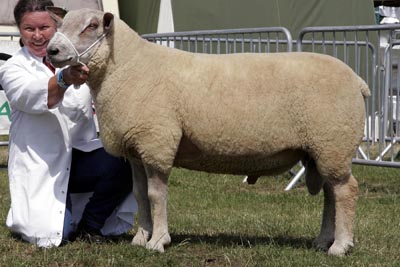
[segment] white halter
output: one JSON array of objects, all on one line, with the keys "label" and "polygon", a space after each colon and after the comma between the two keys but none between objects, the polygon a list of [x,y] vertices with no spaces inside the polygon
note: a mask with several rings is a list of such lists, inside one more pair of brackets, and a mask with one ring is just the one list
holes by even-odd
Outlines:
[{"label": "white halter", "polygon": [[74,45],[67,36],[62,33],[57,31],[54,35],[58,35],[65,39],[70,44],[74,51],[77,57],[77,63],[81,64],[82,65],[86,65],[80,60],[82,56],[89,52],[90,50],[94,48],[94,46],[98,44],[106,37],[107,33],[103,33],[100,37],[86,49],[81,53],[78,52]]}]

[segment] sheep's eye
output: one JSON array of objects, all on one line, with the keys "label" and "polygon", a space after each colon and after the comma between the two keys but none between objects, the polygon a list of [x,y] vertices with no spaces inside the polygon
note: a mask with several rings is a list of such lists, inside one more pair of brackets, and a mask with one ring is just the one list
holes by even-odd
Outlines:
[{"label": "sheep's eye", "polygon": [[94,23],[90,23],[87,27],[86,30],[92,30],[92,31],[97,29],[98,25],[99,24]]},{"label": "sheep's eye", "polygon": [[97,29],[98,25],[97,23],[91,23],[80,33],[83,33],[87,31],[95,31]]},{"label": "sheep's eye", "polygon": [[86,28],[91,29],[92,29],[92,30],[97,28],[98,26],[98,24],[94,23],[90,23],[92,24],[88,24],[90,25]]}]

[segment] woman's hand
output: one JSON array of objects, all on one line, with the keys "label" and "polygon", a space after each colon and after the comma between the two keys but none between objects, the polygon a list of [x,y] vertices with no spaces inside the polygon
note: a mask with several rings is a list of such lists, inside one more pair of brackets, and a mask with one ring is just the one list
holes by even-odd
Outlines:
[{"label": "woman's hand", "polygon": [[75,66],[70,66],[67,68],[63,70],[63,79],[65,83],[73,85],[80,85],[84,83],[88,80],[89,74],[89,68],[85,65],[77,65]]},{"label": "woman's hand", "polygon": [[[86,66],[80,65],[78,66],[70,66],[67,68],[62,70],[63,72],[63,79],[66,84],[80,86],[88,80],[89,72],[89,68]],[[66,90],[58,86],[57,79],[57,75],[55,75],[49,79],[48,88],[48,107],[50,108],[57,104],[63,97]]]}]

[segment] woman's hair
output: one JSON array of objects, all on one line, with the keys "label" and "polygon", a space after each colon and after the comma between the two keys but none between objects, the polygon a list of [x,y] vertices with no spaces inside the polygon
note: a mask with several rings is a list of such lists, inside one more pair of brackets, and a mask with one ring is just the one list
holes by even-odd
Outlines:
[{"label": "woman's hair", "polygon": [[49,6],[54,6],[53,2],[50,0],[19,0],[16,5],[14,9],[14,16],[17,26],[19,27],[22,20],[22,18],[26,13],[38,11],[46,11],[46,7]]}]

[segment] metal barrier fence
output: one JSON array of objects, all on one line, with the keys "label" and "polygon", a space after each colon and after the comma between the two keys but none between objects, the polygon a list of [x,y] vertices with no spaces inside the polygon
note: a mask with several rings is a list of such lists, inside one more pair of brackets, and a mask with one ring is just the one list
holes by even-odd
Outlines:
[{"label": "metal barrier fence", "polygon": [[19,40],[20,34],[19,32],[0,32],[0,39],[9,40],[15,40],[13,39]]},{"label": "metal barrier fence", "polygon": [[[392,81],[393,73],[397,72],[397,61],[393,47],[397,32],[400,28],[398,25],[380,25],[378,26],[356,26],[334,27],[313,27],[305,28],[301,31],[297,40],[297,50],[329,54],[344,61],[348,65],[367,82],[371,90],[371,96],[366,102],[366,123],[364,141],[359,148],[353,162],[359,164],[374,165],[392,167],[400,167],[400,161],[396,161],[398,151],[399,153],[397,132],[400,116],[396,113],[399,105],[399,100],[396,83]],[[398,84],[400,79],[396,79]]]},{"label": "metal barrier fence", "polygon": [[141,36],[150,41],[183,50],[198,53],[220,54],[254,52],[258,53],[265,52],[292,52],[292,37],[290,33],[286,28],[280,27],[269,27],[267,28],[235,29],[229,30],[194,31],[186,32],[165,33],[155,34],[145,34]]}]

